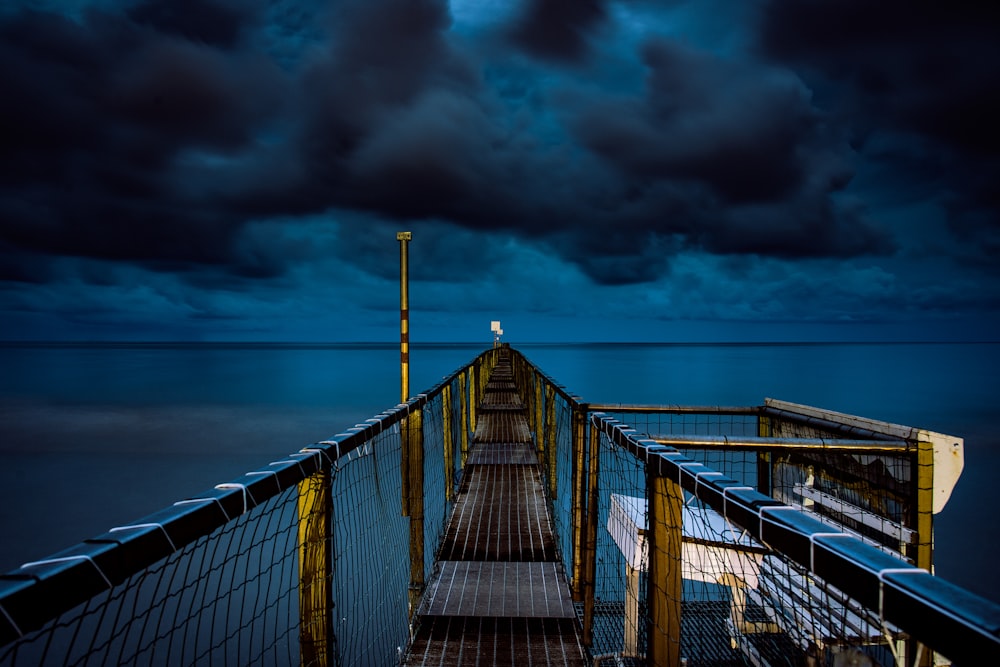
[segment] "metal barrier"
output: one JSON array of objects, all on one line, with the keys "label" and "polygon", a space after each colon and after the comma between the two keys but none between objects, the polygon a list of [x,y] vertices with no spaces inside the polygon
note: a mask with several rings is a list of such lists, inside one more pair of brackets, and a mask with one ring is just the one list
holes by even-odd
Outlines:
[{"label": "metal barrier", "polygon": [[410,639],[409,621],[442,534],[475,424],[474,408],[499,352],[492,348],[420,395],[345,431],[163,510],[0,576],[0,664],[393,664]]},{"label": "metal barrier", "polygon": [[963,442],[959,438],[769,399],[761,407],[712,407],[591,405],[570,394],[521,355],[514,355],[515,368],[529,403],[542,461],[556,460],[556,469],[548,467],[555,521],[585,640],[596,662],[611,657],[620,664],[884,665],[983,664],[1000,660],[1000,606],[933,575],[933,515],[942,509],[961,471]]}]

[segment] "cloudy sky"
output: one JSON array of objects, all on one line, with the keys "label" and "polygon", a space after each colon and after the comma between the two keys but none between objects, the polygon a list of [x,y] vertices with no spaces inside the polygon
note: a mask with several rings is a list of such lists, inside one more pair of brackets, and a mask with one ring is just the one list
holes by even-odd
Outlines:
[{"label": "cloudy sky", "polygon": [[398,340],[398,230],[411,230],[411,325],[413,341],[490,341],[489,320],[500,319],[510,342],[581,340],[1000,340],[1000,21],[989,3],[832,0],[7,0],[0,16],[0,339],[387,341]]}]

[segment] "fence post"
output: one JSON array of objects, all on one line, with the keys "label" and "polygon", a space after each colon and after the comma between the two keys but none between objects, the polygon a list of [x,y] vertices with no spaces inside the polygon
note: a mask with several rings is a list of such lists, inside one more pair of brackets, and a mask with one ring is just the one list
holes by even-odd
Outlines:
[{"label": "fence post", "polygon": [[469,402],[470,427],[473,433],[475,433],[477,422],[477,397],[479,394],[478,383],[479,385],[480,368],[482,364],[482,356],[473,363],[473,365],[469,370],[469,389],[470,393]]},{"label": "fence post", "polygon": [[550,384],[546,384],[545,397],[545,450],[547,459],[550,498],[554,499],[557,497],[558,489],[557,473],[556,442],[555,388]]},{"label": "fence post", "polygon": [[573,554],[572,593],[574,601],[579,602],[583,600],[583,553],[586,505],[587,463],[587,450],[586,433],[588,408],[586,404],[574,402],[571,416],[572,446],[573,455],[572,466],[572,536]]},{"label": "fence post", "polygon": [[591,424],[590,434],[589,469],[587,496],[588,494],[586,532],[584,546],[583,595],[584,599],[583,630],[582,643],[586,646],[592,646],[597,546],[597,528],[599,520],[599,503],[600,495],[599,480],[600,458],[600,432]]},{"label": "fence post", "polygon": [[449,383],[442,388],[442,426],[444,470],[445,475],[444,479],[447,502],[454,500],[454,444],[452,435],[451,412],[451,384]]},{"label": "fence post", "polygon": [[[757,450],[757,490],[766,495],[772,495],[773,460],[773,456],[771,452],[766,450]],[[771,421],[770,417],[758,413],[757,422],[758,437],[772,437]]]},{"label": "fence post", "polygon": [[534,410],[535,438],[538,448],[538,462],[543,467],[543,472],[547,472],[545,464],[547,453],[544,431],[543,410],[543,398],[541,375],[534,370],[532,374],[533,379],[534,397],[533,412]]},{"label": "fence post", "polygon": [[651,475],[647,471],[648,516],[648,551],[647,608],[649,614],[647,664],[675,666],[680,664],[681,604],[682,592],[681,561],[683,491],[678,480],[665,476]]},{"label": "fence post", "polygon": [[424,456],[422,418],[422,410],[415,410],[407,417],[406,424],[409,434],[409,489],[410,493],[409,508],[410,527],[409,536],[409,546],[411,571],[409,588],[410,618],[415,614],[424,590],[425,580],[424,561]]},{"label": "fence post", "polygon": [[459,400],[461,433],[460,438],[461,466],[464,470],[467,461],[469,446],[469,417],[468,408],[467,377],[466,372],[461,372],[458,377],[459,383]]},{"label": "fence post", "polygon": [[299,602],[300,632],[299,637],[301,664],[327,665],[336,663],[333,626],[332,573],[332,484],[330,467],[325,467],[298,484],[297,510],[298,514]]},{"label": "fence post", "polygon": [[[934,443],[927,441],[917,441],[915,481],[916,517],[917,542],[913,559],[916,566],[933,572],[933,528],[934,482]],[[933,664],[933,652],[924,645],[919,662],[913,662],[920,649],[920,643],[912,639],[907,642],[907,659],[918,667],[928,667]]]}]

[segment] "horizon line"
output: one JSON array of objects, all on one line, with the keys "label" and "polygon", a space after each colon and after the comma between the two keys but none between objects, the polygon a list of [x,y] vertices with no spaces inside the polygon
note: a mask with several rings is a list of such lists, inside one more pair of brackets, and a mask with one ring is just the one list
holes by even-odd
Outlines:
[{"label": "horizon line", "polygon": [[[684,346],[709,345],[732,346],[747,345],[819,345],[882,344],[914,345],[919,344],[998,344],[1000,340],[979,339],[959,340],[937,339],[821,339],[814,340],[789,339],[785,340],[698,340],[659,341],[639,340],[572,340],[501,341],[514,348],[519,345],[584,346],[589,345]],[[236,346],[398,346],[400,341],[377,341],[257,340],[101,339],[0,339],[0,346],[130,346],[205,345]],[[493,347],[493,341],[411,341],[408,345],[461,346]]]}]

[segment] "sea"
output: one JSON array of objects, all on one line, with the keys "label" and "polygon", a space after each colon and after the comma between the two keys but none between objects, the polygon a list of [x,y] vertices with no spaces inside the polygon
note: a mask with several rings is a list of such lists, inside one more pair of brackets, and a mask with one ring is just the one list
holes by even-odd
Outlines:
[{"label": "sea", "polygon": [[[0,343],[0,572],[6,572],[170,505],[333,435],[400,402],[399,344]],[[1000,488],[1000,343],[538,344],[510,342],[569,393],[593,403],[750,406],[775,398],[940,432],[964,439],[965,467],[946,507],[935,518],[935,573],[976,594],[1000,603],[1000,576],[995,549],[1000,548],[1000,514],[991,494]],[[411,394],[430,388],[493,343],[411,344]]]}]

